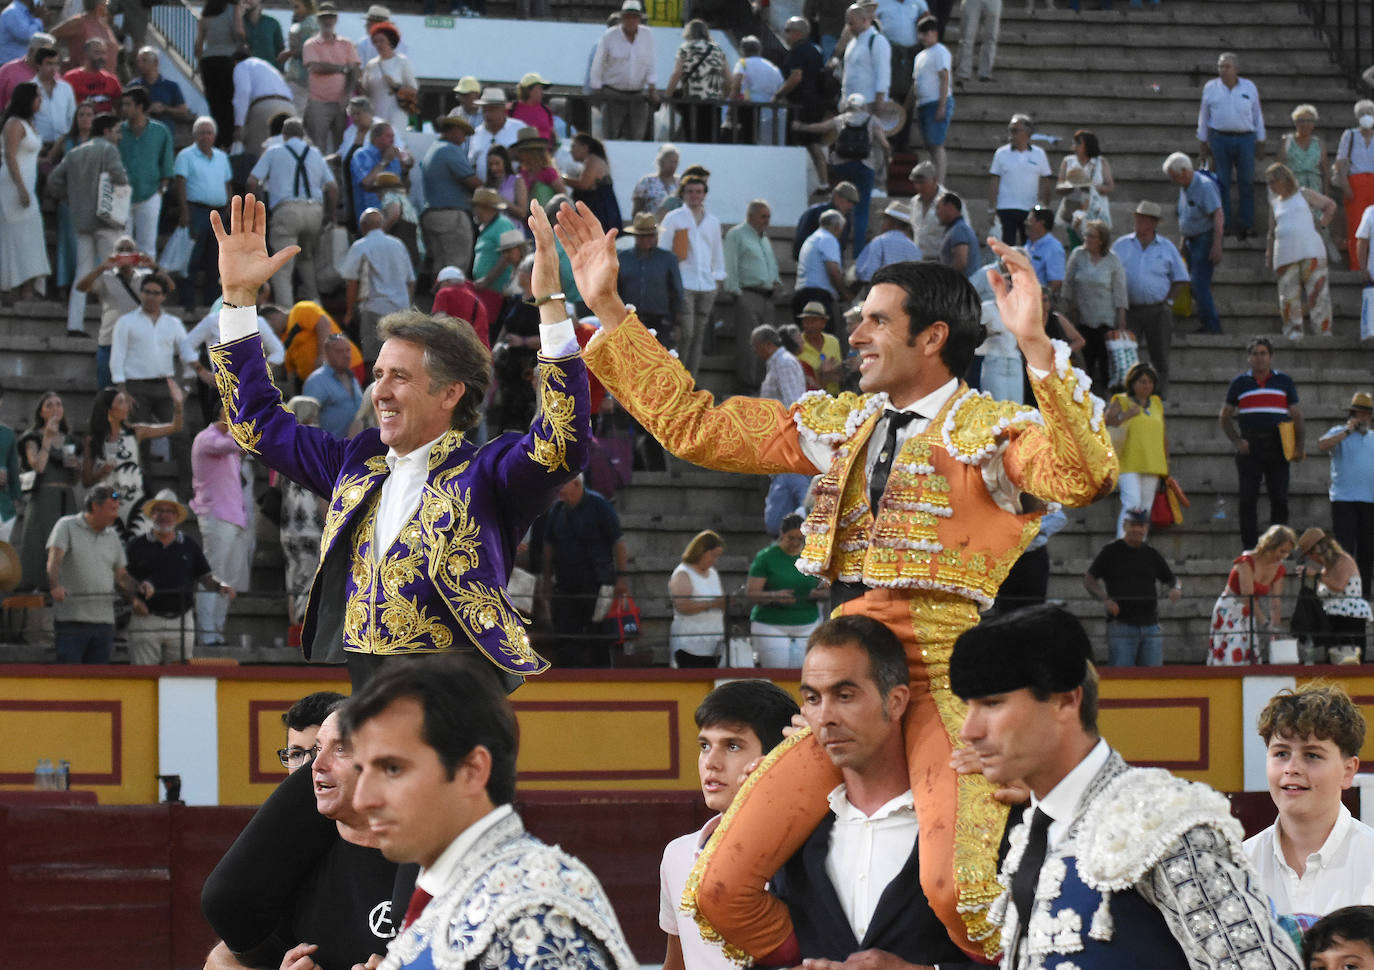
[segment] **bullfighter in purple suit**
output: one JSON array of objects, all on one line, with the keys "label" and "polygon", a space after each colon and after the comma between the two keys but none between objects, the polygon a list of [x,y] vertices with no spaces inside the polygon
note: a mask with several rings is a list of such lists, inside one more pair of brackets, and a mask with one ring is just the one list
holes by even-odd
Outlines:
[{"label": "bullfighter in purple suit", "polygon": [[[219,344],[210,351],[231,434],[241,447],[330,501],[322,536],[320,561],[308,600],[302,639],[307,660],[347,663],[356,689],[386,656],[478,649],[503,673],[509,690],[550,665],[532,649],[524,620],[505,593],[517,544],[537,515],[550,505],[560,486],[586,467],[590,436],[587,372],[561,298],[542,303],[538,413],[528,434],[505,433],[479,448],[464,436],[476,424],[491,374],[489,353],[468,323],[408,310],[383,318],[371,392],[381,426],[345,440],[296,422],[270,378],[257,332],[255,298],[258,287],[294,256],[297,246],[267,255],[264,207],[251,196],[231,202],[231,233],[215,218],[224,299]],[[551,295],[558,289],[558,262],[551,228],[540,207],[532,206],[537,245],[533,278],[535,294]]]}]

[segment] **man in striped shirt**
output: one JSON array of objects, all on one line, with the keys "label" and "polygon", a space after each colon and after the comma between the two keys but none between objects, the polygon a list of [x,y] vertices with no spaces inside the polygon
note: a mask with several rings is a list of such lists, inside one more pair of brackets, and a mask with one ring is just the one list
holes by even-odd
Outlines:
[{"label": "man in striped shirt", "polygon": [[1252,339],[1247,348],[1250,370],[1237,376],[1230,384],[1219,418],[1222,429],[1234,446],[1239,485],[1239,512],[1241,537],[1245,549],[1253,548],[1259,536],[1257,505],[1262,478],[1268,491],[1272,524],[1287,524],[1288,518],[1289,464],[1282,442],[1280,425],[1291,421],[1295,435],[1291,461],[1302,461],[1304,448],[1304,425],[1296,386],[1289,376],[1272,368],[1273,346],[1266,337]]}]

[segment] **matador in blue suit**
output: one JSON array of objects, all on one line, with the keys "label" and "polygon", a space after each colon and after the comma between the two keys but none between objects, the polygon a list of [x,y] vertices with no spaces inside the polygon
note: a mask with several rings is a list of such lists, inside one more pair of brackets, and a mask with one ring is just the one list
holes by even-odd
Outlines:
[{"label": "matador in blue suit", "polygon": [[[587,374],[561,296],[541,304],[541,347],[538,386],[539,410],[527,434],[506,433],[479,447],[469,439],[490,380],[490,354],[467,322],[410,311],[391,314],[379,326],[382,341],[370,390],[380,425],[345,440],[298,422],[285,408],[268,371],[257,330],[255,300],[258,287],[295,255],[297,246],[267,255],[264,206],[250,195],[232,200],[230,232],[215,218],[224,301],[220,316],[220,343],[209,350],[230,433],[241,448],[328,500],[319,560],[303,622],[302,643],[307,660],[347,663],[356,689],[387,656],[478,650],[500,670],[509,690],[550,665],[533,650],[524,619],[505,591],[517,545],[536,516],[551,504],[559,487],[586,467],[590,435]],[[536,295],[552,296],[558,288],[558,267],[552,232],[539,210],[533,284]]]}]

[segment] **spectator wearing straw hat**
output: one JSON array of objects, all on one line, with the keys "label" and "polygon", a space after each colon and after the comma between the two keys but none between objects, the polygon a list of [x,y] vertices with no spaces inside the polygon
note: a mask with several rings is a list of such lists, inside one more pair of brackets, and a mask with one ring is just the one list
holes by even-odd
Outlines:
[{"label": "spectator wearing straw hat", "polygon": [[[412,304],[416,277],[412,262],[404,244],[384,231],[382,213],[374,207],[362,212],[359,222],[360,238],[351,245],[339,269],[346,286],[346,309],[343,326],[356,328],[365,362],[375,361],[381,346],[376,327],[386,314],[408,308]],[[359,304],[360,281],[365,273],[367,282],[366,295]]]},{"label": "spectator wearing straw hat", "polygon": [[517,87],[517,100],[510,110],[510,117],[524,125],[536,129],[540,137],[551,143],[555,140],[553,113],[543,104],[543,95],[551,83],[536,72],[528,72],[521,77]]},{"label": "spectator wearing straw hat", "polygon": [[[364,34],[354,43],[361,63],[365,65],[379,54],[372,40],[371,34],[374,27],[380,24],[391,22],[391,12],[387,6],[380,4],[373,4],[368,7],[365,16]],[[395,45],[396,53],[409,56],[409,50],[403,39]]]},{"label": "spectator wearing straw hat", "polygon": [[1172,303],[1174,298],[1189,282],[1189,272],[1173,242],[1156,233],[1163,212],[1159,205],[1147,200],[1139,203],[1134,212],[1134,231],[1119,238],[1112,244],[1112,251],[1121,261],[1126,273],[1128,304],[1125,323],[1131,332],[1145,338],[1149,359],[1159,374],[1157,391],[1163,397],[1167,395],[1169,369],[1168,364],[1172,330]]},{"label": "spectator wearing straw hat", "polygon": [[474,130],[483,124],[483,117],[481,109],[477,104],[482,92],[481,84],[477,78],[472,76],[463,76],[451,90],[458,98],[458,103],[448,114],[452,117],[461,117],[468,121]]},{"label": "spectator wearing straw hat", "polygon": [[618,293],[623,301],[634,306],[642,322],[657,333],[659,340],[667,345],[673,345],[671,335],[678,322],[683,300],[683,284],[678,260],[674,255],[658,246],[659,232],[658,222],[651,212],[639,212],[624,233],[634,237],[634,247],[619,251]]},{"label": "spectator wearing straw hat", "polygon": [[1318,450],[1331,456],[1329,496],[1331,507],[1332,530],[1336,539],[1355,558],[1364,590],[1370,590],[1371,567],[1374,563],[1374,436],[1371,432],[1371,419],[1374,415],[1374,396],[1361,390],[1351,397],[1346,423],[1330,428],[1317,442]]},{"label": "spectator wearing straw hat", "polygon": [[303,44],[301,59],[308,74],[309,99],[305,109],[304,120],[311,142],[322,151],[331,151],[342,144],[346,120],[345,106],[359,76],[362,64],[355,46],[351,41],[337,36],[338,7],[330,0],[323,0],[318,6],[316,14],[319,32]]},{"label": "spectator wearing straw hat", "polygon": [[767,232],[772,212],[766,200],[759,198],[748,203],[745,220],[731,228],[724,237],[725,292],[735,297],[736,378],[741,384],[752,388],[758,385],[762,377],[756,356],[749,347],[750,336],[758,326],[773,323],[773,297],[781,287],[777,263]]},{"label": "spectator wearing straw hat", "polygon": [[897,262],[923,259],[922,251],[912,238],[911,212],[908,205],[898,200],[891,200],[887,205],[883,213],[880,231],[863,249],[855,262],[855,272],[858,279],[866,283],[879,268]]},{"label": "spectator wearing straw hat", "polygon": [[474,236],[472,221],[472,193],[483,184],[463,143],[476,131],[466,118],[452,114],[438,119],[434,124],[440,135],[426,152],[422,165],[422,173],[426,206],[421,216],[421,227],[426,248],[438,266],[453,266],[463,270],[471,265]]},{"label": "spectator wearing straw hat", "polygon": [[504,89],[497,87],[486,87],[476,104],[482,111],[482,124],[477,127],[468,143],[469,159],[480,178],[485,182],[487,171],[487,153],[495,143],[508,148],[516,142],[523,123],[508,117],[508,104]]},{"label": "spectator wearing straw hat", "polygon": [[138,585],[128,632],[129,662],[137,666],[190,660],[194,652],[195,630],[193,609],[195,587],[233,599],[234,589],[216,578],[200,546],[177,527],[188,518],[189,512],[172,489],[162,489],[142,506],[143,515],[153,524],[152,533],[131,538],[126,549],[129,574]]},{"label": "spectator wearing straw hat", "polygon": [[[478,236],[473,274],[475,287],[490,319],[501,314],[502,305],[515,277],[515,271],[524,257],[528,237],[507,217],[500,215],[483,229]],[[509,228],[496,229],[506,223]],[[495,191],[484,189],[478,191]]]},{"label": "spectator wearing straw hat", "polygon": [[602,139],[642,140],[647,136],[650,104],[657,105],[655,48],[649,29],[641,26],[645,9],[640,0],[624,0],[620,12],[620,22],[602,35],[594,51],[589,71],[589,88],[600,101],[602,116]]}]

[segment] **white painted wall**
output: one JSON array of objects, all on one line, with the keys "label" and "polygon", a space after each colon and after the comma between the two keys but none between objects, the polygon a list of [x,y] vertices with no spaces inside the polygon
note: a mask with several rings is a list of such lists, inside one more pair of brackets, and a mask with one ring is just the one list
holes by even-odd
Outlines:
[{"label": "white painted wall", "polygon": [[218,757],[217,680],[213,677],[165,677],[158,680],[159,775],[180,775],[182,784],[181,798],[188,805],[219,805],[218,776]]}]

